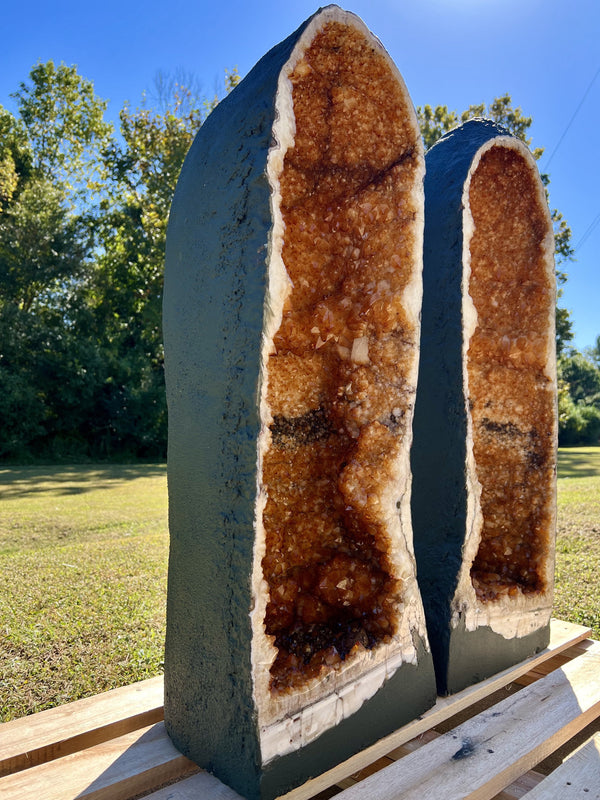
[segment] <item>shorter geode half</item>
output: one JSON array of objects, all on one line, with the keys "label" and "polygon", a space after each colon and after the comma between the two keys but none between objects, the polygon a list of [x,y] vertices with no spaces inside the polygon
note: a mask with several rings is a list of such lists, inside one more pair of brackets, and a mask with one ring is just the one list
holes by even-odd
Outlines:
[{"label": "shorter geode half", "polygon": [[529,656],[547,645],[552,602],[556,511],[556,440],[555,289],[553,229],[544,189],[534,159],[525,144],[491,121],[472,120],[443,137],[426,155],[426,196],[421,353],[411,461],[413,472],[412,510],[418,573],[440,693],[454,692]]}]

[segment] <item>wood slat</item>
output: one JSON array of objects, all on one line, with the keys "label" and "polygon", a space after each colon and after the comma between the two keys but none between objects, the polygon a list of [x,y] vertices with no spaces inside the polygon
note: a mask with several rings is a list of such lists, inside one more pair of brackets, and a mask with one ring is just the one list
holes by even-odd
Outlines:
[{"label": "wood slat", "polygon": [[514,780],[567,741],[600,713],[600,643],[594,643],[587,651],[569,663],[438,738],[433,742],[340,794],[338,800],[420,800],[424,797],[442,797],[447,800],[490,800]]},{"label": "wood slat", "polygon": [[[520,800],[533,788],[544,779],[544,775],[534,771],[529,771],[515,780],[500,793],[494,796],[493,800]],[[433,729],[418,737],[395,749],[388,759],[381,759],[374,764],[381,768],[392,763],[392,759],[396,760],[418,750],[443,735]],[[366,774],[359,772],[344,780],[339,782],[337,786],[344,789],[354,785],[365,778]]]},{"label": "wood slat", "polygon": [[156,724],[38,766],[0,778],[0,797],[15,800],[118,800],[129,800],[139,794],[147,792],[172,780],[182,778],[199,768],[179,753],[171,742],[164,727],[164,722]]},{"label": "wood slat", "polygon": [[157,722],[163,719],[163,678],[161,676],[109,691],[96,696],[77,701],[0,725],[0,777],[77,751]]},{"label": "wood slat", "polygon": [[[551,631],[551,641],[547,650],[491,678],[448,698],[439,698],[435,707],[424,715],[380,742],[324,774],[285,795],[281,800],[310,800],[315,794],[335,784],[344,788],[351,787],[377,764],[389,764],[388,755],[397,758],[404,754],[403,748],[415,749],[419,740],[426,741],[437,737],[429,729],[457,714],[515,680],[533,667],[541,664],[586,638],[590,632],[589,628],[553,620]],[[229,795],[219,795],[218,791],[232,791],[219,782],[209,787],[199,775],[187,780],[192,791],[202,783],[202,800],[229,800]],[[517,800],[542,777],[533,776],[518,778],[498,800]],[[174,794],[165,796],[172,800],[179,800],[178,786],[168,788]],[[188,795],[181,795],[181,800],[187,800]],[[234,792],[232,800],[237,798]]]},{"label": "wood slat", "polygon": [[177,783],[147,795],[143,800],[245,800],[232,789],[226,786],[213,776],[202,771]]},{"label": "wood slat", "polygon": [[540,784],[525,795],[525,800],[600,800],[600,734],[595,734],[573,753],[553,772],[543,780]]},{"label": "wood slat", "polygon": [[[492,799],[495,800],[520,800],[523,796],[540,782],[545,776],[534,771],[529,771],[515,780],[501,792]],[[409,742],[393,751],[390,756],[397,760],[402,757],[421,748],[443,735],[434,730],[430,730],[421,736]]]},{"label": "wood slat", "polygon": [[[144,792],[153,800],[243,800],[239,795],[211,776],[199,770],[173,747],[162,724],[152,724],[154,715],[162,718],[163,685],[161,676],[0,726],[0,768],[5,772],[31,768],[0,779],[0,796],[12,800],[69,800],[76,797],[88,800],[129,800]],[[536,763],[586,725],[600,710],[589,697],[600,688],[598,663],[600,644],[585,640],[590,629],[553,620],[550,648],[533,658],[449,698],[441,698],[427,714],[343,764],[285,796],[287,800],[307,800],[340,780],[347,789],[336,796],[339,800],[405,798],[438,797],[451,800],[445,776],[440,787],[422,794],[423,780],[406,788],[414,794],[377,794],[381,784],[385,789],[391,772],[416,757],[424,757],[428,772],[440,768],[439,762],[421,754],[453,734],[476,742],[471,726],[477,717],[441,737],[432,728],[534,670],[539,680],[478,716],[491,715],[491,720],[481,723],[480,736],[493,737],[493,748],[506,763],[520,761],[517,774],[502,777],[503,784],[490,794],[468,794],[471,799],[517,800],[528,795],[543,777],[527,771],[528,765],[497,730],[497,715],[517,725],[514,746],[530,753],[529,736],[521,737],[518,729],[525,723],[513,721],[514,707],[505,712],[505,705],[530,692],[539,704],[528,712],[540,728],[553,727],[547,741],[536,744]],[[461,799],[468,780],[464,769],[481,757],[476,748],[459,761]],[[574,666],[594,661],[595,676]],[[570,718],[561,728],[556,720],[570,707]],[[596,689],[581,694],[581,682]],[[544,672],[562,665],[562,669],[543,678]],[[455,739],[451,756],[462,750]],[[526,717],[527,707],[516,706],[517,712]],[[571,706],[565,683],[572,689]],[[583,707],[574,710],[580,699]],[[169,780],[175,783],[162,789]],[[455,762],[450,758],[451,772]]]},{"label": "wood slat", "polygon": [[536,786],[543,780],[544,776],[536,771],[529,771],[515,780],[501,792],[494,796],[493,800],[520,800],[525,797],[529,791]]},{"label": "wood slat", "polygon": [[361,769],[365,768],[378,759],[391,753],[394,749],[467,709],[496,691],[515,681],[553,656],[562,652],[587,638],[591,632],[590,628],[558,620],[552,620],[550,644],[548,648],[540,653],[483,681],[449,697],[439,698],[434,707],[417,719],[342,763],[283,796],[281,800],[309,800],[316,794],[326,788],[339,783]]},{"label": "wood slat", "polygon": [[591,646],[593,640],[584,640],[576,643],[564,650],[539,664],[523,675],[517,678],[515,682],[521,685],[528,685],[554,670],[559,668],[574,658],[583,653]]}]

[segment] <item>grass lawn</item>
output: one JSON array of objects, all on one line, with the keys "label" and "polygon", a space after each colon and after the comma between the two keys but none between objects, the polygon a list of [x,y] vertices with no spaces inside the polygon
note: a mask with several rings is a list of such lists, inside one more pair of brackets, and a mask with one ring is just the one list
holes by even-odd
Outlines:
[{"label": "grass lawn", "polygon": [[[71,467],[24,467],[0,469],[0,722],[158,674],[162,667],[168,546],[166,476],[165,465],[116,465]],[[592,627],[596,638],[600,636],[600,448],[571,448],[559,453],[559,500],[555,616]]]},{"label": "grass lawn", "polygon": [[558,488],[558,518],[554,615],[559,618],[589,626],[593,629],[593,637],[600,640],[600,447],[582,447],[561,449],[559,453]]},{"label": "grass lawn", "polygon": [[0,469],[0,720],[4,721],[160,673],[163,656],[167,555],[168,547],[166,472],[164,465]]}]

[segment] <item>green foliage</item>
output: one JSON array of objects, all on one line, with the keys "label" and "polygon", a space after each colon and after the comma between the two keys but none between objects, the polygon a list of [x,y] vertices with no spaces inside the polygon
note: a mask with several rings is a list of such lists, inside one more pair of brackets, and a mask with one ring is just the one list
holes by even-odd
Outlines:
[{"label": "green foliage", "polygon": [[65,287],[83,271],[90,244],[87,229],[80,218],[70,215],[66,208],[63,193],[46,178],[32,177],[24,183],[23,189],[0,217],[0,290],[3,304],[11,303],[28,312],[45,294],[46,302],[52,304]]},{"label": "green foliage", "polygon": [[0,154],[0,213],[8,206],[14,195],[18,185],[18,177],[14,160],[10,152],[4,152]]},{"label": "green foliage", "polygon": [[[483,104],[471,104],[468,109],[459,114],[455,111],[450,111],[447,106],[437,106],[434,110],[431,106],[417,107],[416,112],[426,149],[430,148],[445,133],[470,119],[477,118],[485,118],[493,121],[505,127],[515,136],[530,146],[531,140],[526,134],[533,121],[531,117],[524,116],[522,110],[518,107],[513,109],[511,96],[506,94],[495,99],[487,106]],[[534,157],[539,158],[544,150],[538,148],[533,151]]]},{"label": "green foliage", "polygon": [[600,410],[594,407],[574,403],[571,398],[567,398],[566,402],[559,404],[559,418],[560,422],[559,433],[559,442],[561,446],[569,446],[583,444],[597,444],[600,440]]},{"label": "green foliage", "polygon": [[460,124],[460,119],[456,111],[450,111],[446,105],[439,105],[434,108],[428,105],[416,108],[417,117],[426,150],[430,149],[444,134]]},{"label": "green foliage", "polygon": [[31,70],[28,82],[22,82],[12,97],[17,100],[21,125],[25,128],[33,156],[33,166],[41,176],[55,183],[61,184],[69,197],[89,200],[89,192],[96,191],[100,178],[101,152],[110,140],[113,127],[103,119],[107,102],[96,97],[92,82],[81,77],[74,66],[56,65],[51,61],[36,64]]},{"label": "green foliage", "polygon": [[102,452],[108,456],[116,449],[146,456],[161,456],[165,451],[167,417],[164,387],[161,315],[164,255],[169,208],[184,157],[205,115],[202,103],[189,88],[176,83],[170,86],[170,95],[162,94],[160,112],[145,106],[133,110],[128,104],[120,112],[121,141],[112,143],[105,153],[106,193],[96,227],[100,246],[94,271],[86,288],[87,301],[100,325],[94,331],[95,338],[111,342],[105,357],[110,367],[99,397],[98,427],[95,438],[102,443]]},{"label": "green foliage", "polygon": [[600,405],[600,369],[582,353],[575,352],[571,356],[562,358],[560,363],[562,376],[568,385],[570,395],[575,402],[587,405]]},{"label": "green foliage", "polygon": [[595,342],[593,346],[585,349],[584,352],[585,357],[590,361],[598,368],[600,369],[600,335],[596,337]]},{"label": "green foliage", "polygon": [[559,441],[560,445],[597,444],[600,440],[600,370],[594,362],[581,353],[574,352],[569,355],[563,355],[558,359],[559,387],[558,407],[559,413]]},{"label": "green foliage", "polygon": [[33,154],[25,126],[7,110],[0,106],[0,214],[8,208],[11,201],[16,197],[20,184],[31,176],[33,168]]},{"label": "green foliage", "polygon": [[[0,392],[0,459],[130,458],[163,457],[166,451],[166,405],[164,388],[161,315],[164,251],[169,207],[182,164],[193,137],[218,98],[209,103],[184,81],[164,78],[158,87],[158,108],[151,107],[146,99],[135,109],[126,104],[120,113],[120,137],[104,119],[106,103],[95,96],[92,83],[79,75],[75,67],[38,62],[16,93],[17,116],[0,107]],[[240,80],[235,70],[225,75],[227,92]]]},{"label": "green foliage", "polygon": [[573,340],[574,336],[571,319],[568,310],[557,306],[555,323],[556,327],[556,343],[557,355],[564,353],[569,342]]},{"label": "green foliage", "polygon": [[[67,418],[61,414],[83,407],[72,394],[83,384],[71,367],[78,359],[83,344],[75,333],[73,326],[79,288],[91,266],[92,243],[88,218],[73,209],[67,186],[44,169],[24,121],[0,109],[0,181],[1,192],[0,209],[0,457],[26,459],[42,449],[53,448],[59,429],[64,427]],[[67,424],[76,425],[80,418],[72,416]]]}]

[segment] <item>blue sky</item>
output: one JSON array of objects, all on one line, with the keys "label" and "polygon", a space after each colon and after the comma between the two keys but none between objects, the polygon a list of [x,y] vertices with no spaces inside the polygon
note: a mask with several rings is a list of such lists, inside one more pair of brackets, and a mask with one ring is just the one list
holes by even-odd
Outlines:
[{"label": "blue sky", "polygon": [[[567,267],[569,277],[562,304],[571,311],[578,349],[592,344],[600,333],[600,189],[600,0],[360,0],[348,1],[343,7],[358,14],[382,41],[402,73],[415,105],[444,104],[460,112],[473,103],[486,102],[508,91],[527,116],[533,116],[532,145],[546,148],[539,167],[551,175],[550,206],[561,211],[572,228],[576,260]],[[158,71],[171,75],[179,70],[194,75],[208,97],[223,85],[224,70],[237,67],[243,77],[264,53],[290,33],[319,6],[306,0],[232,0],[208,3],[203,0],[167,0],[82,2],[78,0],[27,0],[7,3],[2,12],[3,41],[0,53],[0,104],[15,109],[9,97],[39,59],[78,65],[79,73],[94,82],[97,94],[109,101],[108,115],[114,122],[125,100],[137,106],[144,91],[151,91]]]}]

